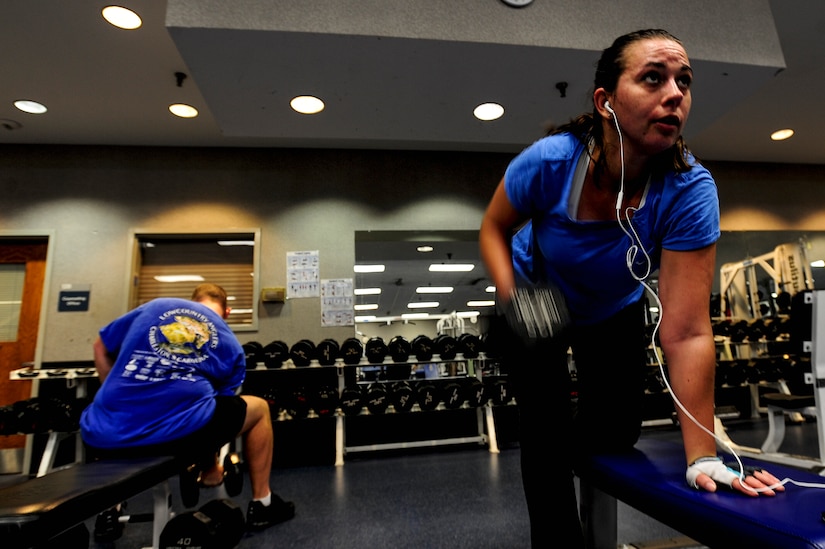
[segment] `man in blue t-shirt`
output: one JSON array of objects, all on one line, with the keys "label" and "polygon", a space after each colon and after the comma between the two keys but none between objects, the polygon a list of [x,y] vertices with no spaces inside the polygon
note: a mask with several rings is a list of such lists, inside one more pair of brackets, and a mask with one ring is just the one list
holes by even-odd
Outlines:
[{"label": "man in blue t-shirt", "polygon": [[148,455],[176,455],[183,465],[199,463],[205,466],[200,480],[207,487],[221,484],[224,474],[223,465],[216,459],[218,450],[227,443],[242,435],[253,497],[248,506],[246,523],[249,530],[260,530],[292,518],[295,506],[271,492],[269,481],[273,451],[273,431],[268,403],[260,397],[238,394],[245,377],[245,356],[241,345],[225,321],[229,313],[226,292],[218,285],[204,282],[194,290],[191,300],[175,298],[158,298],[132,310],[102,328],[94,344],[94,358],[101,385],[92,402],[83,412],[80,425],[82,438],[92,456],[105,457]]}]

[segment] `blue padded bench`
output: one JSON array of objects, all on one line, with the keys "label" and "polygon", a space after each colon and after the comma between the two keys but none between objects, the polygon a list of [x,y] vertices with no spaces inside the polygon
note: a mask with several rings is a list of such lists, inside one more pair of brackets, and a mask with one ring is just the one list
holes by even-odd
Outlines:
[{"label": "blue padded bench", "polygon": [[[596,548],[616,549],[616,499],[648,516],[711,548],[728,549],[732,548],[767,549],[825,548],[825,524],[821,515],[825,509],[825,488],[801,487],[787,482],[785,491],[773,497],[751,497],[722,488],[713,494],[692,489],[685,482],[685,461],[682,444],[671,441],[651,439],[642,437],[631,453],[593,457],[576,472],[580,478],[582,517],[586,534]],[[825,478],[812,472],[749,458],[742,458],[743,464],[764,467],[781,480],[787,478],[802,482],[823,484]]]},{"label": "blue padded bench", "polygon": [[154,492],[154,504],[153,547],[158,547],[160,533],[169,518],[169,478],[179,474],[181,468],[172,456],[134,459],[103,461],[76,464],[36,478],[26,480],[0,489],[0,544],[5,549],[27,549],[51,546],[50,540],[104,511],[151,488]]}]

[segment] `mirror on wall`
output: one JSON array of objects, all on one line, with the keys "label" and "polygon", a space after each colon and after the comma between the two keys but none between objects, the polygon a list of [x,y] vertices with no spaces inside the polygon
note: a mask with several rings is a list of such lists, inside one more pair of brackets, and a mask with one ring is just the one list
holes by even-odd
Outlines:
[{"label": "mirror on wall", "polygon": [[814,231],[723,231],[717,245],[717,256],[713,292],[720,297],[719,310],[712,312],[713,316],[727,316],[749,318],[768,316],[787,310],[791,296],[802,289],[825,289],[825,233]]},{"label": "mirror on wall", "polygon": [[[478,230],[410,230],[406,231],[355,231],[355,259],[356,271],[361,267],[382,265],[383,269],[378,272],[354,272],[356,323],[382,323],[415,320],[437,320],[454,314],[471,322],[477,321],[479,316],[494,314],[494,293],[490,290],[491,282],[481,261],[478,246]],[[465,265],[465,270],[450,271],[446,269]]]}]

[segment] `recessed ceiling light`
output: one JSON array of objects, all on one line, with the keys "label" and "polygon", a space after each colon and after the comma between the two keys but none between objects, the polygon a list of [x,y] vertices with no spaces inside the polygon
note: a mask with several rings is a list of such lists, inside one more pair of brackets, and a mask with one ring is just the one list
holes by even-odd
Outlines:
[{"label": "recessed ceiling light", "polygon": [[47,112],[46,106],[42,104],[35,101],[27,100],[18,100],[14,102],[14,106],[20,110],[27,113],[34,114],[41,114]]},{"label": "recessed ceiling light", "polygon": [[369,310],[373,310],[378,309],[379,305],[377,304],[357,304],[355,305],[354,306],[354,310],[358,311]]},{"label": "recessed ceiling light", "polygon": [[491,121],[500,118],[504,113],[504,108],[500,105],[496,103],[484,103],[479,105],[474,109],[473,113],[476,118],[483,121]]},{"label": "recessed ceiling light", "polygon": [[290,105],[296,112],[303,114],[315,114],[321,112],[325,106],[323,101],[316,97],[312,96],[297,96],[291,100]]},{"label": "recessed ceiling light", "polygon": [[493,293],[496,291],[496,287],[492,285],[491,286],[487,286],[485,289],[485,292],[489,293]]},{"label": "recessed ceiling light", "polygon": [[787,139],[794,135],[794,131],[791,129],[783,129],[773,132],[771,135],[771,139],[775,141],[779,141]]},{"label": "recessed ceiling light", "polygon": [[100,11],[105,20],[116,27],[127,30],[133,30],[138,28],[142,25],[142,21],[139,15],[133,11],[120,6],[106,6]]},{"label": "recessed ceiling light", "polygon": [[190,105],[184,104],[173,104],[169,106],[169,111],[176,116],[183,118],[193,118],[198,116],[198,110]]},{"label": "recessed ceiling light", "polygon": [[417,251],[423,253],[427,253],[432,252],[434,248],[432,246],[428,245],[421,245],[416,248]]},{"label": "recessed ceiling light", "polygon": [[469,301],[465,304],[469,307],[487,307],[496,305],[494,300],[478,300],[476,301]]}]

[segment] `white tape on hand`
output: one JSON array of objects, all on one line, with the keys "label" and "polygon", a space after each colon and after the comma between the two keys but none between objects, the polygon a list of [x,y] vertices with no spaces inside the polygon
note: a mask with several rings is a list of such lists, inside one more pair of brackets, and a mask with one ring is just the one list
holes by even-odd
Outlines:
[{"label": "white tape on hand", "polygon": [[727,467],[720,457],[706,457],[698,459],[687,468],[686,475],[687,483],[692,487],[697,489],[699,488],[696,481],[699,474],[703,473],[709,476],[716,482],[731,487],[734,480],[739,479],[739,474]]}]

